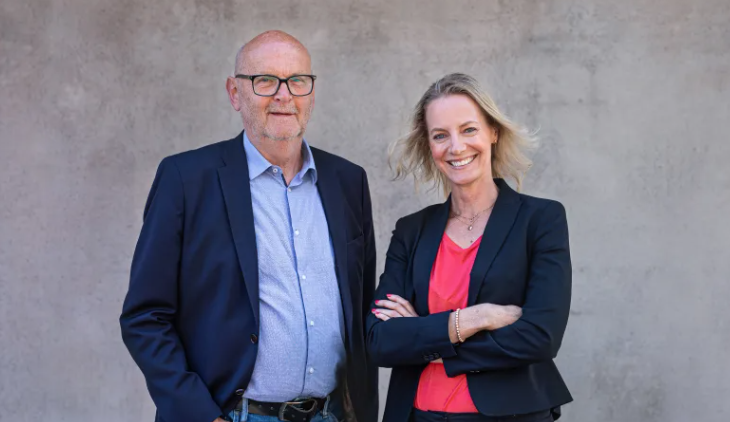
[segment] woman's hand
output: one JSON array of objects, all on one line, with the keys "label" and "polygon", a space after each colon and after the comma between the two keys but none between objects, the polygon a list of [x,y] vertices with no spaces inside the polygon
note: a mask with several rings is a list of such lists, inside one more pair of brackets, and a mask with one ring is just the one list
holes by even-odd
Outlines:
[{"label": "woman's hand", "polygon": [[[499,305],[488,303],[483,303],[468,307],[460,310],[459,324],[460,328],[459,333],[463,341],[470,337],[483,330],[492,331],[512,324],[518,320],[522,315],[522,308],[512,305]],[[449,337],[453,344],[459,342],[459,337],[456,332],[455,327],[455,311],[450,315],[449,322]]]},{"label": "woman's hand", "polygon": [[499,305],[487,303],[483,304],[475,305],[474,307],[477,311],[477,315],[481,317],[483,330],[484,329],[491,331],[513,324],[522,316],[522,308],[512,305]]},{"label": "woman's hand", "polygon": [[392,318],[405,317],[417,317],[419,316],[415,311],[412,305],[406,300],[397,295],[387,294],[388,300],[379,300],[374,303],[379,307],[372,310],[373,314],[378,318],[384,321],[386,321]]},{"label": "woman's hand", "polygon": [[[492,331],[512,324],[518,320],[522,314],[521,308],[513,305],[500,305],[484,303],[461,309],[460,314],[460,330],[461,338],[465,340],[480,331],[485,330]],[[413,307],[408,301],[397,295],[387,294],[388,300],[379,300],[375,302],[376,308],[371,311],[379,320],[386,321],[392,318],[407,317],[419,317]],[[449,337],[454,344],[458,342],[455,327],[454,312],[449,319]]]}]

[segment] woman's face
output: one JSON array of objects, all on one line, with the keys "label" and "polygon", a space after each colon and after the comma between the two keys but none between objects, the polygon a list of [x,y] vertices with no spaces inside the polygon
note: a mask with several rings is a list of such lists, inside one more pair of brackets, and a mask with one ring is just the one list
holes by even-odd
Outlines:
[{"label": "woman's face", "polygon": [[426,121],[432,157],[437,167],[449,180],[452,188],[459,186],[463,187],[484,181],[485,178],[492,179],[491,159],[491,146],[497,139],[497,130],[489,125],[479,107],[469,96],[459,94],[442,97],[430,103],[426,110]]}]

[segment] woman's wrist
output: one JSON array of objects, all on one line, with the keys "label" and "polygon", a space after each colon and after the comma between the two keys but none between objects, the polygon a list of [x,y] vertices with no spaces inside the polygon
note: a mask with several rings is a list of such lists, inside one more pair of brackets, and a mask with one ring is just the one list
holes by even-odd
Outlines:
[{"label": "woman's wrist", "polygon": [[[449,316],[448,323],[448,331],[449,339],[452,344],[455,344],[460,343],[459,339],[456,332],[455,316],[455,312],[451,312]],[[462,337],[463,339],[463,334]]]},{"label": "woman's wrist", "polygon": [[459,309],[458,328],[458,334],[457,331],[456,311],[451,313],[449,319],[449,336],[452,343],[459,343],[464,341],[478,332],[484,330],[480,321],[479,310],[474,307]]}]

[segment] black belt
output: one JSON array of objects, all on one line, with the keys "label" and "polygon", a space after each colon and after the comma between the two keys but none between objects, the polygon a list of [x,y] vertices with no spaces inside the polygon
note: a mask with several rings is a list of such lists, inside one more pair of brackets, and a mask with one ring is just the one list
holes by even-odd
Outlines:
[{"label": "black belt", "polygon": [[[261,402],[249,399],[248,402],[248,413],[266,416],[276,416],[280,421],[291,422],[309,422],[319,411],[323,410],[327,400],[326,398],[311,398],[309,399],[298,400],[280,403],[265,402]],[[237,408],[241,407],[240,403]]]},{"label": "black belt", "polygon": [[551,411],[547,410],[525,414],[520,414],[504,416],[488,416],[477,413],[452,413],[433,411],[425,411],[414,408],[409,422],[539,422],[543,422],[547,420],[553,421]]}]

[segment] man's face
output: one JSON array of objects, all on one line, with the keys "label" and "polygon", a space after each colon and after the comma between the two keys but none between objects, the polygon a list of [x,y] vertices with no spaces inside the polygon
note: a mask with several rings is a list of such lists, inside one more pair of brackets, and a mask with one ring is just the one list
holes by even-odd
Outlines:
[{"label": "man's face", "polygon": [[[292,96],[285,83],[281,84],[275,95],[268,97],[255,95],[250,79],[235,79],[231,82],[236,86],[236,93],[229,91],[234,108],[241,113],[245,131],[249,132],[249,138],[267,138],[278,141],[294,140],[303,136],[314,105],[314,89],[310,95],[300,97]],[[304,50],[285,42],[270,42],[261,45],[248,52],[244,58],[243,68],[239,72],[248,75],[273,75],[283,79],[294,75],[311,74],[311,64],[309,56]]]}]

